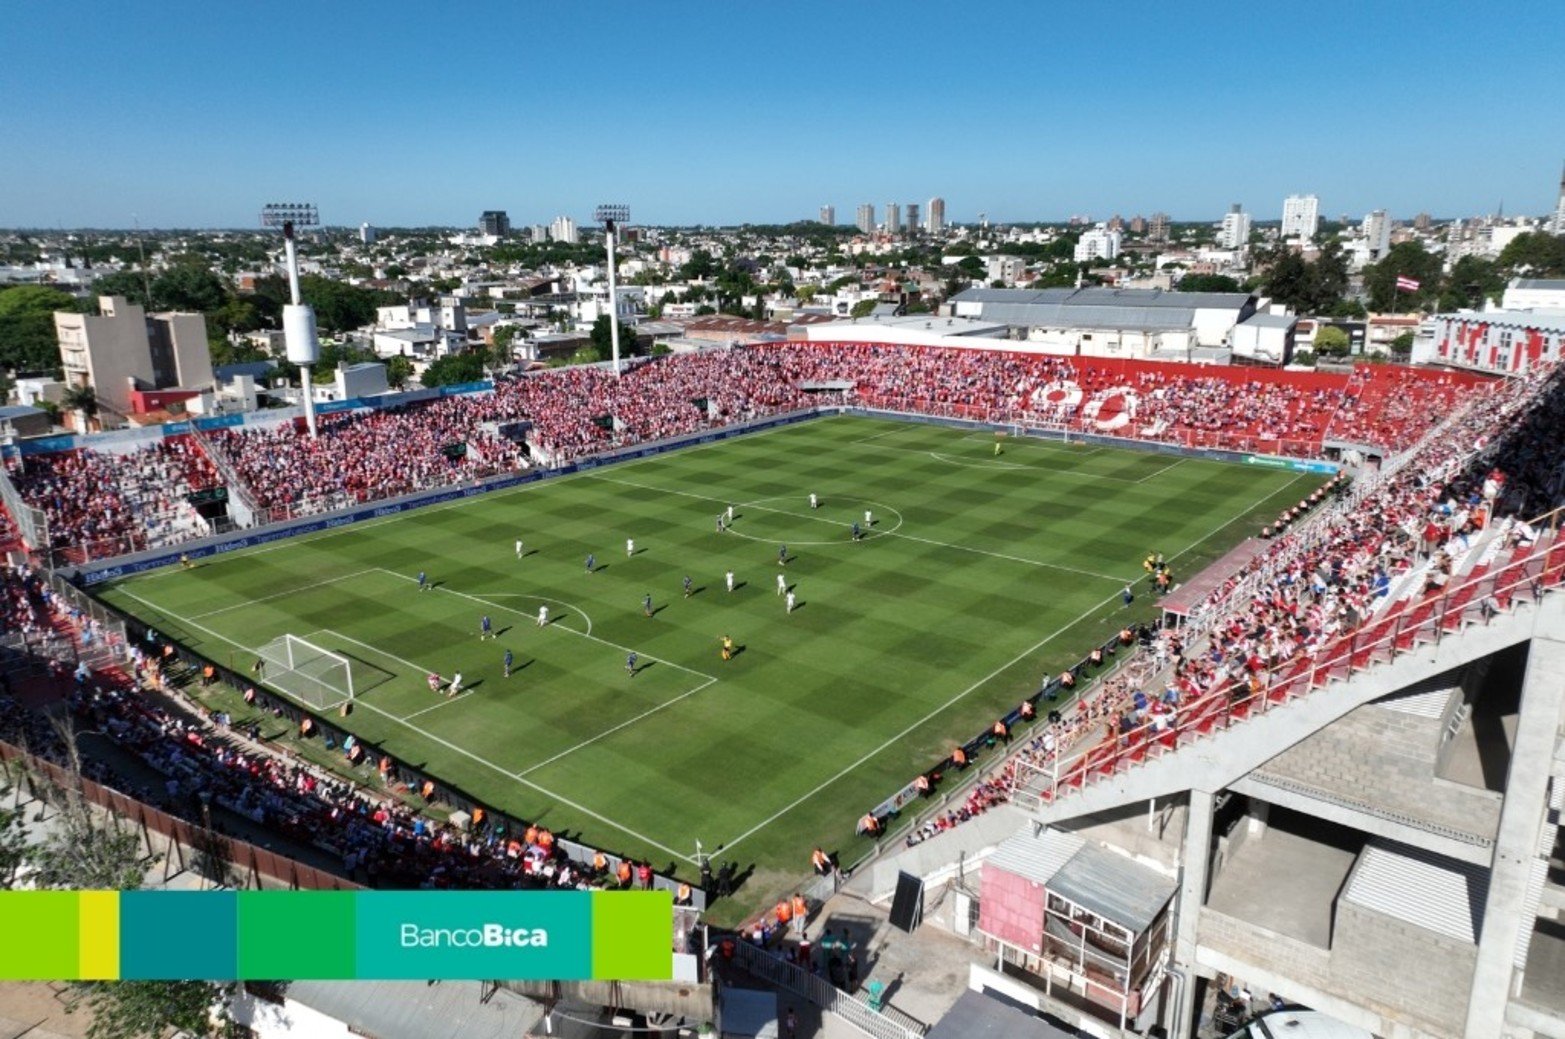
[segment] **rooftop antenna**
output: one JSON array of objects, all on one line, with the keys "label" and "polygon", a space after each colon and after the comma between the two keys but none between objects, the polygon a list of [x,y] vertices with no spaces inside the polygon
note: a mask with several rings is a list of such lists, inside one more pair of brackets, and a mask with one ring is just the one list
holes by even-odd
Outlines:
[{"label": "rooftop antenna", "polygon": [[619,346],[618,303],[616,285],[615,251],[618,226],[629,221],[629,207],[624,204],[602,204],[595,209],[595,220],[604,224],[606,234],[612,363],[612,370],[617,379],[621,373]]},{"label": "rooftop antenna", "polygon": [[265,205],[261,213],[261,224],[266,227],[281,227],[283,231],[291,302],[283,307],[283,324],[287,360],[301,367],[301,387],[309,436],[314,439],[318,434],[313,396],[312,366],[320,360],[320,348],[313,309],[301,300],[295,238],[295,226],[317,226],[319,222],[316,205],[301,203],[276,203]]}]

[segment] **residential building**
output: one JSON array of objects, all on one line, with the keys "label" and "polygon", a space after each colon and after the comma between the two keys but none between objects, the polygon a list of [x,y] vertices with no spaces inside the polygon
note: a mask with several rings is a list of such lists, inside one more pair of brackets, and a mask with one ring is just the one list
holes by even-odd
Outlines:
[{"label": "residential building", "polygon": [[579,231],[573,219],[565,215],[561,215],[556,217],[550,226],[549,237],[552,241],[575,245],[579,243]]},{"label": "residential building", "polygon": [[1074,259],[1078,262],[1088,262],[1099,259],[1112,261],[1118,256],[1122,237],[1120,232],[1109,230],[1104,223],[1099,223],[1092,229],[1083,233],[1074,248]]},{"label": "residential building", "polygon": [[1284,200],[1282,216],[1281,235],[1283,239],[1295,238],[1310,239],[1317,233],[1319,226],[1319,198],[1314,195],[1290,195]]},{"label": "residential building", "polygon": [[1116,213],[1109,220],[1107,225],[1110,230],[1123,232],[1125,229],[1125,222],[1120,214]]},{"label": "residential building", "polygon": [[904,227],[908,233],[912,234],[922,230],[920,211],[920,204],[916,202],[910,202],[906,206]]},{"label": "residential building", "polygon": [[478,229],[482,234],[498,237],[503,237],[509,234],[511,227],[510,220],[505,210],[490,210],[482,213],[478,223]]},{"label": "residential building", "polygon": [[1169,240],[1170,226],[1170,218],[1166,213],[1156,212],[1151,216],[1147,226],[1148,239],[1154,242],[1165,242]]},{"label": "residential building", "polygon": [[547,241],[549,236],[549,225],[535,224],[530,227],[529,234],[530,240],[534,243],[541,243]]},{"label": "residential building", "polygon": [[819,222],[824,225],[830,226],[834,226],[836,222],[835,207],[831,205],[822,205],[819,211]]},{"label": "residential building", "polygon": [[1139,235],[1145,233],[1147,228],[1147,220],[1139,214],[1138,214],[1129,221],[1128,228],[1131,233]]},{"label": "residential building", "polygon": [[1240,203],[1235,203],[1223,217],[1217,243],[1223,248],[1238,251],[1246,249],[1249,240],[1251,224],[1251,217],[1243,211]]},{"label": "residential building", "polygon": [[901,230],[900,206],[895,203],[887,203],[885,207],[885,222],[884,229],[887,234],[898,234]]},{"label": "residential building", "polygon": [[1026,260],[1020,256],[997,254],[991,254],[983,257],[986,267],[986,280],[991,283],[997,281],[1003,282],[1007,285],[1013,285],[1026,271]]},{"label": "residential building", "polygon": [[361,244],[370,245],[376,241],[376,230],[373,226],[366,222],[361,224],[359,231],[359,236]]},{"label": "residential building", "polygon": [[57,312],[54,317],[66,382],[73,387],[91,386],[104,410],[106,426],[136,412],[137,392],[171,389],[198,391],[212,388],[213,378],[204,315],[197,313],[166,313],[147,315],[141,306],[129,304],[124,297],[99,297],[100,315]]},{"label": "residential building", "polygon": [[927,205],[927,230],[931,235],[943,233],[946,225],[946,205],[944,199],[938,196],[930,198]]},{"label": "residential building", "polygon": [[1426,212],[1420,212],[1413,218],[1413,226],[1416,231],[1424,232],[1429,230],[1432,224],[1432,217]]},{"label": "residential building", "polygon": [[876,226],[875,221],[875,206],[870,203],[862,203],[857,208],[855,225],[862,233],[869,234],[874,232]]},{"label": "residential building", "polygon": [[1366,215],[1361,226],[1361,234],[1364,240],[1368,258],[1371,262],[1381,260],[1389,250],[1391,242],[1391,221],[1386,210],[1381,209],[1373,211]]}]

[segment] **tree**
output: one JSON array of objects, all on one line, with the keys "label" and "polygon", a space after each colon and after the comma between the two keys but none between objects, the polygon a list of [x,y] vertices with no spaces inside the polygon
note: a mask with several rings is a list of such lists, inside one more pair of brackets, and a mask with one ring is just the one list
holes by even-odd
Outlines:
[{"label": "tree", "polygon": [[1405,359],[1410,356],[1414,342],[1415,336],[1413,332],[1403,332],[1394,339],[1390,348],[1393,355],[1400,359]]},{"label": "tree", "polygon": [[[1421,309],[1427,305],[1433,305],[1440,293],[1442,264],[1439,257],[1427,252],[1420,242],[1408,241],[1394,244],[1381,262],[1364,267],[1363,278],[1371,309],[1384,313],[1397,308],[1404,310]],[[1418,282],[1420,287],[1412,292],[1398,288],[1398,279],[1406,277]]]},{"label": "tree", "polygon": [[1176,291],[1185,292],[1212,292],[1233,293],[1242,291],[1239,282],[1231,276],[1210,274],[1206,275],[1191,274],[1182,277],[1175,287]]},{"label": "tree", "polygon": [[402,389],[412,377],[414,370],[411,360],[404,355],[396,355],[387,362],[387,374],[388,384],[396,389]]},{"label": "tree", "polygon": [[226,1016],[226,997],[233,985],[198,981],[115,981],[111,982],[80,982],[73,984],[66,1005],[67,1012],[75,1012],[84,1005],[92,1011],[93,1019],[87,1030],[87,1039],[159,1039],[171,1030],[195,1036],[222,1035]]},{"label": "tree", "polygon": [[99,410],[94,388],[90,386],[73,386],[64,391],[62,398],[62,405],[69,410],[82,412],[89,418],[96,415]]},{"label": "tree", "polygon": [[[591,341],[599,359],[607,359],[613,356],[609,315],[604,314],[596,318],[590,332]],[[620,328],[620,343],[622,357],[636,354],[637,341],[633,329],[622,324]]]},{"label": "tree", "polygon": [[850,311],[850,317],[855,319],[869,316],[878,305],[879,301],[873,298],[869,298],[861,300],[854,304]]},{"label": "tree", "polygon": [[1347,332],[1337,326],[1326,326],[1317,331],[1314,341],[1315,354],[1328,357],[1347,356],[1350,346],[1350,340]]},{"label": "tree", "polygon": [[147,291],[150,279],[141,271],[126,269],[105,275],[97,279],[93,285],[93,296],[117,296],[125,298],[129,303],[142,306],[147,309],[153,309]]},{"label": "tree", "polygon": [[431,363],[426,370],[421,380],[424,386],[431,387],[475,382],[484,379],[484,359],[480,354],[472,352],[450,354]]},{"label": "tree", "polygon": [[155,309],[197,312],[214,312],[228,301],[229,290],[219,278],[203,265],[184,263],[172,267],[158,275],[152,282],[152,297]]},{"label": "tree", "polygon": [[1509,274],[1536,277],[1556,277],[1565,276],[1565,236],[1534,232],[1517,235],[1507,244],[1498,257],[1498,266]]},{"label": "tree", "polygon": [[1499,300],[1506,287],[1506,280],[1495,262],[1476,256],[1464,256],[1455,263],[1445,282],[1445,287],[1440,296],[1439,309],[1450,310],[1481,307],[1486,299]]},{"label": "tree", "polygon": [[79,311],[76,298],[59,290],[42,286],[14,286],[0,291],[0,367],[26,372],[52,371],[60,366],[60,355],[53,314],[57,311]]},{"label": "tree", "polygon": [[28,860],[28,845],[23,825],[23,812],[6,807],[6,800],[11,792],[9,771],[0,771],[0,890],[8,890],[14,886]]}]

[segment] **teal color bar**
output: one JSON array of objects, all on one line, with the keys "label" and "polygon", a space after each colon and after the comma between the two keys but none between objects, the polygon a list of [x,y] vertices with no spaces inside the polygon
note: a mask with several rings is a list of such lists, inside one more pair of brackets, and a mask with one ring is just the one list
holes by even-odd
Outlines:
[{"label": "teal color bar", "polygon": [[590,892],[528,891],[397,892],[363,891],[356,894],[357,977],[362,980],[505,978],[523,980],[592,980],[592,904]]},{"label": "teal color bar", "polygon": [[120,978],[128,980],[235,980],[237,976],[237,893],[232,891],[164,891],[127,891],[120,894]]}]

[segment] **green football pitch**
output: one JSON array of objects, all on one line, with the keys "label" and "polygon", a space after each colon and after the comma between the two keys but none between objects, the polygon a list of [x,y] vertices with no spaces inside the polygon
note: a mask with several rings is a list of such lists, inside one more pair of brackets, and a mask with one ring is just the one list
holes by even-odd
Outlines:
[{"label": "green football pitch", "polygon": [[[247,671],[258,648],[286,632],[351,658],[357,690],[347,728],[494,806],[691,876],[697,840],[718,859],[753,868],[744,899],[757,904],[796,883],[817,843],[853,862],[867,846],[853,834],[857,818],[1121,626],[1156,611],[1140,563],[1149,550],[1165,553],[1178,578],[1187,577],[1315,488],[1320,479],[1281,470],[1028,439],[997,440],[992,434],[863,418],[829,418],[799,424],[290,540],[116,583],[101,596],[216,660]],[[429,692],[426,675],[462,673],[466,690],[454,699]],[[779,573],[797,598],[791,615],[776,587]],[[1120,591],[1136,580],[1137,602],[1126,610]],[[497,638],[479,639],[483,614],[490,615]],[[732,504],[732,528],[719,534],[716,519]],[[718,652],[726,634],[739,650],[728,662]],[[504,651],[515,654],[515,673],[502,677]],[[547,628],[535,622],[540,604],[551,611]],[[862,541],[850,533],[871,513]]]}]

